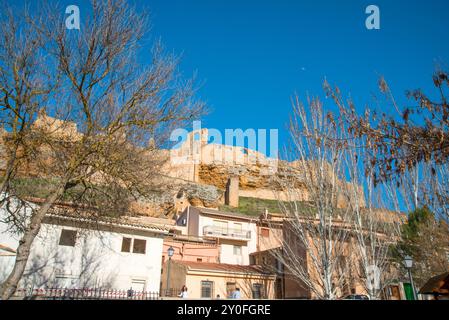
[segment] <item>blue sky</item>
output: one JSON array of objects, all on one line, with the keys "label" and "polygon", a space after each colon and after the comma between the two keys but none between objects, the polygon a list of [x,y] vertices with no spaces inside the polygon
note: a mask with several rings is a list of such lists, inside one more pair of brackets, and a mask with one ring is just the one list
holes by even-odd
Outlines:
[{"label": "blue sky", "polygon": [[[361,110],[368,104],[373,102],[372,93],[378,94],[377,81],[380,75],[385,76],[400,103],[405,103],[404,90],[419,88],[431,90],[431,76],[436,64],[441,64],[447,69],[449,62],[449,0],[383,1],[346,0],[342,1],[317,0],[161,0],[142,1],[134,0],[137,6],[150,8],[152,18],[152,39],[161,38],[168,50],[184,54],[180,68],[187,77],[197,70],[198,80],[203,84],[198,94],[211,107],[211,113],[203,118],[203,126],[216,128],[224,132],[225,128],[279,129],[281,147],[288,135],[285,129],[291,110],[290,98],[295,91],[304,99],[306,94],[323,96],[322,83],[325,76],[331,84],[338,85],[346,96],[351,96]],[[374,3],[380,8],[381,30],[367,30],[365,26],[365,7]],[[63,5],[76,4],[81,8],[81,21],[83,12],[88,6],[86,0],[62,0]]]},{"label": "blue sky", "polygon": [[[153,35],[161,38],[168,48],[184,54],[182,69],[187,75],[197,69],[199,79],[205,81],[199,94],[212,107],[212,113],[204,118],[203,125],[223,130],[227,128],[279,128],[281,144],[287,136],[285,129],[291,109],[290,98],[295,91],[304,98],[307,93],[314,95],[323,95],[322,84],[324,77],[341,88],[345,95],[351,96],[362,110],[372,100],[372,94],[377,92],[377,79],[381,74],[386,78],[399,101],[405,103],[404,90],[419,88],[432,90],[431,76],[437,63],[447,67],[449,63],[449,1],[444,0],[412,1],[372,1],[350,0],[340,1],[318,0],[311,1],[287,0],[225,0],[174,0],[155,0],[146,2],[152,11]],[[365,9],[370,3],[380,7],[381,30],[367,30],[365,26]]]}]

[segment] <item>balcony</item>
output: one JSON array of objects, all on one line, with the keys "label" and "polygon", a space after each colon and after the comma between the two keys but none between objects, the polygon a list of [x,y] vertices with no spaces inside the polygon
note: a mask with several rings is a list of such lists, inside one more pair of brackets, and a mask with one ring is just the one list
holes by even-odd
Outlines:
[{"label": "balcony", "polygon": [[203,236],[222,238],[231,239],[246,240],[250,240],[251,238],[251,231],[244,230],[240,229],[224,228],[216,226],[210,225],[208,226],[204,226],[203,229]]}]

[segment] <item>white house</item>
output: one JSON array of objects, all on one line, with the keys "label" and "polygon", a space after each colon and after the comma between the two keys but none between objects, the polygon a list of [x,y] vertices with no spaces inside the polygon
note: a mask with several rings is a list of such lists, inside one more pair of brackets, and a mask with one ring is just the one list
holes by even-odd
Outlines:
[{"label": "white house", "polygon": [[[132,288],[133,290],[158,292],[160,287],[161,261],[164,235],[168,234],[169,228],[164,226],[145,223],[137,219],[123,219],[111,221],[95,221],[90,218],[71,215],[58,209],[57,213],[53,213],[46,216],[38,235],[33,243],[25,273],[18,288],[95,288],[125,290]],[[15,259],[15,252],[20,236],[8,220],[6,211],[3,206],[0,210],[0,274],[0,283],[4,280],[12,269]]]},{"label": "white house", "polygon": [[183,233],[189,235],[206,238],[214,238],[218,240],[220,253],[219,252],[220,263],[243,265],[249,265],[249,255],[257,250],[257,218],[235,213],[223,212],[218,210],[188,206],[180,215],[177,220],[176,225],[184,227]]}]

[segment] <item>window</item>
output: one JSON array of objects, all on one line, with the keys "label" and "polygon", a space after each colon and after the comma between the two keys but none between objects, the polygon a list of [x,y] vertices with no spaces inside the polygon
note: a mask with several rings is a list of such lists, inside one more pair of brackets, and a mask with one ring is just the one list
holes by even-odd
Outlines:
[{"label": "window", "polygon": [[144,254],[145,254],[146,250],[146,240],[136,239],[134,239],[133,244],[133,253]]},{"label": "window", "polygon": [[258,283],[254,283],[252,287],[252,291],[253,299],[260,299],[262,298],[263,290],[263,285]]},{"label": "window", "polygon": [[241,256],[242,254],[242,247],[240,246],[234,245],[233,247],[233,251],[234,255],[236,255]]},{"label": "window", "polygon": [[231,298],[234,291],[235,291],[236,287],[236,283],[234,282],[227,282],[226,285],[226,290],[227,298]]},{"label": "window", "polygon": [[238,236],[245,236],[243,235],[243,231],[242,224],[241,223],[234,223],[234,228],[233,233]]},{"label": "window", "polygon": [[280,260],[276,259],[275,258],[275,263],[277,272],[283,272],[283,266]]},{"label": "window", "polygon": [[255,256],[251,255],[250,254],[249,260],[250,258],[250,265],[254,265],[257,264],[257,260]]},{"label": "window", "polygon": [[202,262],[202,258],[197,258],[197,262]]},{"label": "window", "polygon": [[76,240],[77,232],[73,230],[69,230],[63,229],[61,232],[60,240],[59,241],[59,245],[64,246],[70,246],[74,247],[76,243]]},{"label": "window", "polygon": [[130,252],[131,247],[131,243],[132,239],[130,238],[126,238],[125,236],[122,241],[121,253],[122,252]]},{"label": "window", "polygon": [[228,230],[228,222],[226,221],[214,220],[213,223],[214,227],[220,232],[224,234],[227,234]]},{"label": "window", "polygon": [[213,294],[213,282],[211,281],[201,281],[201,298],[212,298]]},{"label": "window", "polygon": [[132,248],[132,252],[134,253],[141,254],[145,254],[146,252],[146,240],[138,239],[126,238],[128,237],[123,237],[121,251],[124,252],[131,252],[131,246]]},{"label": "window", "polygon": [[267,228],[261,228],[261,236],[264,237],[269,237],[269,231],[271,231]]}]

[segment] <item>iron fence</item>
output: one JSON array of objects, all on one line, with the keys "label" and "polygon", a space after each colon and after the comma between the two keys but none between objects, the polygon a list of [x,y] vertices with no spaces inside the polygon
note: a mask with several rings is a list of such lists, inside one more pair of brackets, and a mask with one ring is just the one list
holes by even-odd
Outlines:
[{"label": "iron fence", "polygon": [[15,298],[43,300],[158,300],[160,297],[159,292],[141,291],[131,290],[133,289],[125,290],[99,289],[95,288],[70,289],[64,288],[47,288],[45,289],[35,289],[31,290],[23,289],[18,289],[15,294]]}]

